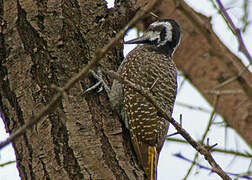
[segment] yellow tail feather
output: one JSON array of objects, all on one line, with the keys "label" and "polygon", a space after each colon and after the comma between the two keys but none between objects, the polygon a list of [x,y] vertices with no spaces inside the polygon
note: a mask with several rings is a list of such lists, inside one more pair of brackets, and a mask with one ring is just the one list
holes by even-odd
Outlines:
[{"label": "yellow tail feather", "polygon": [[157,165],[159,153],[157,151],[156,147],[143,143],[145,142],[137,141],[139,140],[135,137],[137,136],[132,136],[133,145],[136,153],[137,154],[137,158],[140,164],[145,172],[146,176],[147,176],[147,180],[156,180],[157,176]]},{"label": "yellow tail feather", "polygon": [[156,171],[157,173],[157,164],[158,154],[155,146],[148,146],[148,165],[146,169],[145,167],[145,171],[148,178],[148,180],[156,180],[157,175]]}]

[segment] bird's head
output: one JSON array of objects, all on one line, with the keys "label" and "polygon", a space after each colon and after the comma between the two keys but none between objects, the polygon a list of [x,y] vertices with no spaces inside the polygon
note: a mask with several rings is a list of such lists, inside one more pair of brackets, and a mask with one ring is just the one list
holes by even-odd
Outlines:
[{"label": "bird's head", "polygon": [[157,50],[163,53],[169,55],[167,56],[172,57],[172,55],[179,44],[180,38],[180,28],[177,22],[171,19],[162,19],[164,20],[160,20],[156,21],[149,25],[148,29],[144,32],[142,36],[125,42],[125,44],[148,44],[152,46]]}]

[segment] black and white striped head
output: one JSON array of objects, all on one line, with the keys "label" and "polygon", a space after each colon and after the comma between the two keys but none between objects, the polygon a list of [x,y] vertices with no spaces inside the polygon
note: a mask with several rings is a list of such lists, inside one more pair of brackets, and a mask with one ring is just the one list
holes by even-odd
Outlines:
[{"label": "black and white striped head", "polygon": [[164,20],[159,20],[150,24],[146,32],[144,32],[142,36],[125,42],[125,44],[146,44],[153,45],[155,49],[163,53],[169,55],[167,56],[172,57],[172,55],[179,44],[180,38],[180,28],[177,22],[171,19],[162,19]]}]

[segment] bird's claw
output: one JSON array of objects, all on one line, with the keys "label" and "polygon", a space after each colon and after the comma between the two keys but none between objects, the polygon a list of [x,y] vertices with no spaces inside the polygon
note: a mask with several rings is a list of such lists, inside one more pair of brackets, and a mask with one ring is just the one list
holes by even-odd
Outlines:
[{"label": "bird's claw", "polygon": [[97,93],[100,93],[104,88],[105,90],[108,94],[110,90],[109,88],[105,82],[102,77],[102,74],[100,69],[99,68],[97,73],[96,73],[92,70],[90,70],[90,72],[92,75],[98,82],[92,86],[85,90],[83,94],[87,94],[86,93],[98,88],[99,87],[99,89],[97,91]]},{"label": "bird's claw", "polygon": [[[83,94],[85,94],[95,89],[99,86],[101,86],[99,85],[103,82],[100,81],[98,82],[94,85],[85,90]],[[99,90],[96,92],[100,92],[101,91],[99,87]]]}]

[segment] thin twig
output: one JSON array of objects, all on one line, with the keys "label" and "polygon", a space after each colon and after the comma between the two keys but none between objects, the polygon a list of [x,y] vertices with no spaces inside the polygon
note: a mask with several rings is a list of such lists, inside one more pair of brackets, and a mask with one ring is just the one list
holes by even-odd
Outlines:
[{"label": "thin twig", "polygon": [[197,152],[199,151],[197,151],[192,161],[190,168],[188,169],[187,173],[183,179],[184,180],[186,180],[189,176],[193,168],[196,163],[197,158],[199,153]]},{"label": "thin twig", "polygon": [[212,113],[211,112],[209,120],[207,126],[207,127],[203,135],[200,143],[203,144],[208,133],[213,122],[216,109],[216,107],[218,103],[219,96],[217,94],[215,97],[214,104],[213,102],[214,105]]},{"label": "thin twig", "polygon": [[[240,151],[230,150],[218,148],[214,148],[210,150],[212,151],[211,152],[215,153],[215,152],[219,153],[228,154],[236,156],[238,156],[246,158],[252,159],[252,154],[239,152]],[[175,138],[167,137],[166,140],[169,141],[175,142],[178,143],[188,144],[189,143],[185,140]]]},{"label": "thin twig", "polygon": [[252,59],[250,54],[245,45],[242,37],[240,29],[236,27],[232,20],[228,14],[221,1],[220,0],[216,0],[217,3],[221,12],[226,20],[230,26],[230,28],[233,33],[237,38],[239,42],[239,50],[244,53],[244,54],[248,59],[250,63],[252,63]]},{"label": "thin twig", "polygon": [[244,0],[243,8],[244,16],[243,14],[242,20],[244,24],[243,29],[242,27],[242,32],[245,32],[249,24],[250,24],[249,19],[249,9],[248,11],[249,7],[249,3],[248,0]]},{"label": "thin twig", "polygon": [[223,180],[231,180],[231,179],[222,169],[217,163],[212,156],[209,150],[203,145],[195,141],[185,129],[183,129],[181,125],[172,118],[169,115],[165,109],[161,106],[160,106],[159,102],[155,100],[154,96],[150,93],[149,89],[146,89],[122,77],[116,73],[112,71],[103,70],[103,73],[111,77],[112,78],[117,80],[127,86],[129,86],[133,89],[139,93],[152,103],[152,104],[158,111],[162,117],[163,117],[171,123],[176,129],[188,142],[190,144],[201,154],[202,154],[212,167],[212,171],[217,173]]},{"label": "thin twig", "polygon": [[240,71],[238,75],[235,76],[230,78],[231,79],[228,79],[221,83],[215,86],[212,90],[216,90],[232,82],[236,80],[240,77],[241,77],[244,72],[246,72],[246,71],[251,65],[251,63],[245,67]]},{"label": "thin twig", "polygon": [[242,90],[206,90],[203,92],[209,94],[224,95],[229,95],[234,94],[232,95],[237,94],[244,94],[244,91]]},{"label": "thin twig", "polygon": [[[200,142],[202,144],[203,144],[208,133],[212,124],[213,124],[214,116],[216,108],[218,101],[219,96],[217,94],[215,97],[214,104],[213,102],[214,106],[212,113],[211,111],[210,117],[208,121],[208,123],[205,131]],[[191,166],[187,172],[187,173],[183,179],[184,180],[186,180],[189,176],[193,168],[196,163],[197,157],[198,157],[198,153],[197,151],[192,162]]]},{"label": "thin twig", "polygon": [[115,38],[111,39],[107,45],[106,45],[101,49],[96,52],[95,55],[91,61],[76,75],[69,80],[60,91],[58,91],[56,95],[52,98],[51,102],[41,110],[39,114],[35,115],[35,117],[31,118],[30,121],[25,124],[16,131],[12,133],[8,139],[3,142],[0,143],[0,149],[1,149],[5,146],[11,142],[12,142],[18,137],[23,134],[26,130],[34,125],[44,118],[47,115],[52,112],[56,109],[57,105],[61,100],[63,97],[64,92],[68,92],[74,85],[77,82],[81,79],[82,79],[88,74],[89,70],[95,67],[95,66],[107,52],[113,48],[116,44],[118,40],[122,38],[128,28],[131,27],[138,21],[157,4],[159,0],[154,0],[147,4],[148,5],[143,8],[139,10],[132,20],[117,34]]},{"label": "thin twig", "polygon": [[[247,175],[242,175],[229,172],[226,173],[232,176],[236,176],[234,177],[241,178],[251,180],[252,180],[252,178]],[[188,162],[193,163],[193,161],[183,156],[182,154],[178,153],[173,155]],[[196,162],[196,164],[199,168],[208,170],[212,170],[210,168],[202,165]]]},{"label": "thin twig", "polygon": [[0,164],[0,167],[2,167],[6,166],[10,164],[16,163],[15,159],[14,161],[10,161]]},{"label": "thin twig", "polygon": [[207,109],[203,108],[199,106],[195,106],[191,105],[176,101],[175,103],[176,105],[184,107],[189,109],[202,111],[203,112],[210,113],[211,111]]}]

